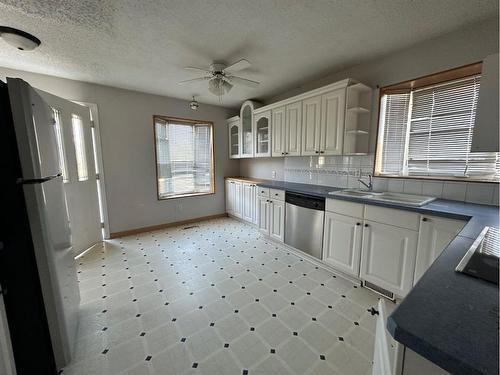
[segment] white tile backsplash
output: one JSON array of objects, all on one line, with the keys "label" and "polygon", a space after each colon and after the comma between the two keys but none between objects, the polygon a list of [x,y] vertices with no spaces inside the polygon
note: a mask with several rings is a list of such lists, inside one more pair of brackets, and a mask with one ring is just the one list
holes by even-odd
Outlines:
[{"label": "white tile backsplash", "polygon": [[489,204],[492,202],[494,191],[494,184],[488,183],[467,183],[466,193],[465,200],[469,202],[477,203],[482,204]]},{"label": "white tile backsplash", "polygon": [[393,192],[401,193],[404,192],[404,180],[400,179],[394,179],[392,178],[388,180],[388,191]]},{"label": "white tile backsplash", "polygon": [[403,192],[409,194],[423,195],[422,194],[422,181],[410,179],[404,181],[404,188]]},{"label": "white tile backsplash", "polygon": [[[273,158],[282,161],[282,166],[276,163],[268,163],[257,168],[259,173],[253,173],[251,168],[249,177],[270,178],[265,176],[272,174],[269,168],[277,169],[277,179],[282,179],[289,182],[312,184],[344,188],[364,188],[359,182],[359,178],[366,180],[368,175],[373,173],[374,154],[364,156],[320,156]],[[423,195],[452,200],[467,201],[473,203],[499,205],[499,191],[498,184],[490,183],[473,183],[438,180],[426,180],[374,177],[374,190],[397,192]],[[248,168],[241,172],[247,172]]]},{"label": "white tile backsplash", "polygon": [[461,201],[465,201],[467,183],[463,182],[451,182],[445,181],[443,187],[443,192],[442,197],[446,199]]}]

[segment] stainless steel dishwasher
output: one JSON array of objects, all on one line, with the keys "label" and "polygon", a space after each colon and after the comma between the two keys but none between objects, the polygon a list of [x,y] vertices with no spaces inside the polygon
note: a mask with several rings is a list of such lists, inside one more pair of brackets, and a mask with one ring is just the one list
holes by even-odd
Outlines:
[{"label": "stainless steel dishwasher", "polygon": [[291,193],[286,192],[285,197],[286,206],[285,211],[285,235],[284,239],[285,243],[308,254],[322,260],[322,249],[325,208],[325,199],[303,194]]}]

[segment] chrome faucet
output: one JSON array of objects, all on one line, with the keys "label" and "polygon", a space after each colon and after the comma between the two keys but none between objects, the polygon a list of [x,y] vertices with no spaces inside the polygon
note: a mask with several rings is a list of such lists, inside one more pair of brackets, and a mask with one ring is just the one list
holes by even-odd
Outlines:
[{"label": "chrome faucet", "polygon": [[[372,175],[370,174],[368,174],[368,183],[363,180],[360,177],[358,180],[361,184],[365,186],[369,191],[371,191],[373,190],[373,186]],[[360,174],[361,176],[361,173]]]}]

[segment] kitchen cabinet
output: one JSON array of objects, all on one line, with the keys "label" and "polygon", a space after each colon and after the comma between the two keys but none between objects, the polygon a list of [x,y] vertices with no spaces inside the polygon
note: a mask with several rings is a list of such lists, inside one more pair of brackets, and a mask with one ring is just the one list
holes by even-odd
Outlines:
[{"label": "kitchen cabinet", "polygon": [[241,193],[241,182],[237,181],[230,180],[226,180],[226,212],[236,217],[241,218],[242,216]]},{"label": "kitchen cabinet", "polygon": [[256,114],[254,119],[255,149],[255,157],[267,157],[271,156],[271,135],[270,131],[271,127],[271,111],[267,111],[262,113]]},{"label": "kitchen cabinet", "polygon": [[286,156],[297,156],[301,155],[301,142],[302,120],[302,102],[298,102],[287,105],[285,108],[285,118],[284,147],[285,147],[284,151]]},{"label": "kitchen cabinet", "polygon": [[242,104],[240,111],[241,132],[240,143],[240,158],[253,157],[254,155],[254,110],[260,106],[259,104],[253,101],[247,100]]},{"label": "kitchen cabinet", "polygon": [[403,298],[409,291],[413,284],[413,272],[414,274],[418,237],[418,231],[380,223],[368,220],[365,220],[363,228],[362,245],[362,252],[360,274],[361,279],[365,280],[389,291]]},{"label": "kitchen cabinet", "polygon": [[341,155],[343,150],[344,128],[345,105],[346,91],[345,89],[339,89],[322,95],[321,100],[321,121],[320,144],[320,153],[326,155]]},{"label": "kitchen cabinet", "polygon": [[237,116],[228,120],[228,125],[229,147],[229,156],[232,160],[240,157],[240,145],[241,127],[240,118]]},{"label": "kitchen cabinet", "polygon": [[255,183],[251,182],[239,181],[241,180],[226,179],[226,212],[230,215],[239,218],[252,224],[257,224],[257,187]]},{"label": "kitchen cabinet", "polygon": [[270,223],[269,225],[270,217],[270,208],[271,204],[268,198],[260,196],[259,195],[258,199],[258,229],[264,234],[269,235],[270,231]]},{"label": "kitchen cabinet", "polygon": [[261,188],[258,193],[258,227],[261,232],[280,242],[284,242],[285,209],[284,191],[280,190]]},{"label": "kitchen cabinet", "polygon": [[320,151],[321,123],[321,104],[322,96],[316,96],[314,97],[303,100],[302,105],[302,112],[303,116],[302,121],[302,129],[301,152],[301,156],[319,155]]},{"label": "kitchen cabinet", "polygon": [[276,240],[281,241],[279,242],[284,242],[284,236],[285,230],[284,232],[285,218],[285,202],[276,200],[270,200],[270,222],[269,235]]},{"label": "kitchen cabinet", "polygon": [[[378,311],[378,315],[376,315],[374,351],[373,360],[372,375],[401,375],[404,348],[391,336],[386,327],[387,318],[389,314],[387,310],[388,305],[384,299],[379,299],[378,305],[376,309]],[[394,305],[390,306],[394,309]]]},{"label": "kitchen cabinet", "polygon": [[466,223],[464,221],[432,216],[422,216],[420,224],[414,280],[415,285],[421,277],[445,248],[458,234],[462,229]]},{"label": "kitchen cabinet", "polygon": [[326,212],[325,217],[323,245],[323,260],[337,269],[347,274],[357,277],[359,276],[359,270],[362,245],[363,219],[329,212]]},{"label": "kitchen cabinet", "polygon": [[342,88],[314,97],[303,100],[302,144],[302,155],[316,155],[320,154],[329,155],[338,155],[342,154],[343,149],[344,127],[346,89]]},{"label": "kitchen cabinet", "polygon": [[256,203],[257,195],[257,188],[255,184],[251,183],[242,183],[242,219],[252,224],[256,224],[257,220],[257,201]]},{"label": "kitchen cabinet", "polygon": [[271,155],[274,157],[280,157],[285,155],[285,107],[279,107],[272,110],[271,121],[272,125],[271,134],[272,134],[271,139],[272,146]]}]

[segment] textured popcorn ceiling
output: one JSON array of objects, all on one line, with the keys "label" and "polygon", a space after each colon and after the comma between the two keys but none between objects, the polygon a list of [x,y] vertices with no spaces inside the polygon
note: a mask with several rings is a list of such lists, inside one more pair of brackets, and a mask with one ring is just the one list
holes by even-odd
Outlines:
[{"label": "textured popcorn ceiling", "polygon": [[230,63],[245,57],[253,66],[240,74],[245,77],[261,81],[261,86],[256,89],[236,87],[222,100],[224,106],[237,106],[245,99],[271,97],[319,75],[387,53],[498,14],[498,0],[331,0],[125,0],[121,1],[103,0],[0,0],[0,25],[15,27],[32,33],[42,40],[41,47],[32,52],[16,51],[0,39],[0,66],[187,99],[196,94],[200,102],[218,104],[218,98],[208,92],[206,82],[180,87],[176,81],[197,77],[193,73],[185,71],[181,67],[189,65],[205,67],[216,59]]}]

